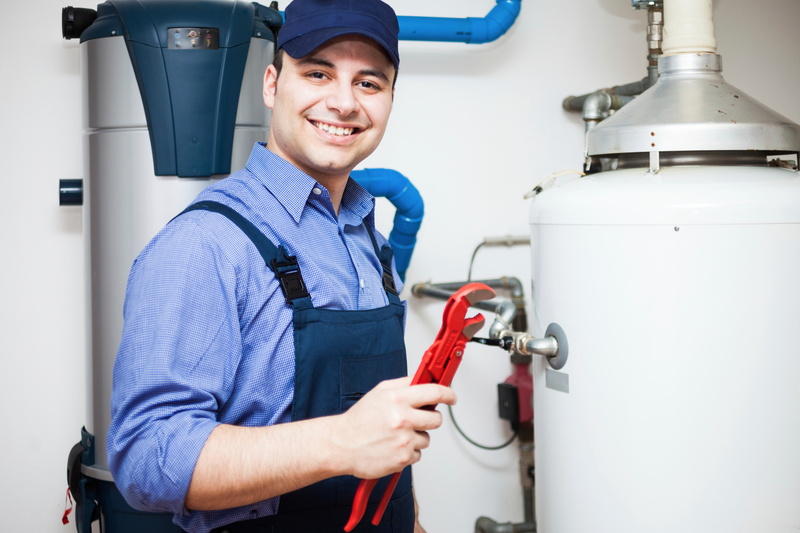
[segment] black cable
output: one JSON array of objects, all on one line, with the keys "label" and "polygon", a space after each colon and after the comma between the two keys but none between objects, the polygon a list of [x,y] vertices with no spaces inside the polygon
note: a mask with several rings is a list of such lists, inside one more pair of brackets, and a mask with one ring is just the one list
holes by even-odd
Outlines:
[{"label": "black cable", "polygon": [[514,341],[513,337],[509,336],[505,336],[505,337],[498,339],[478,337],[472,337],[468,342],[473,342],[484,345],[491,346],[496,346],[508,351],[513,347]]},{"label": "black cable", "polygon": [[452,406],[447,405],[450,418],[459,434],[472,445],[485,450],[494,451],[502,449],[510,445],[515,440],[518,435],[518,431],[515,429],[509,440],[502,444],[497,446],[488,446],[482,445],[472,440],[465,434],[456,421],[453,412]]}]

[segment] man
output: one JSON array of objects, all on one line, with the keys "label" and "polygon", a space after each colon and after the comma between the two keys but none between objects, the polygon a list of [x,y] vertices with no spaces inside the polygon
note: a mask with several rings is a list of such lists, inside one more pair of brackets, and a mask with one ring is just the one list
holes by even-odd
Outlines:
[{"label": "man", "polygon": [[[365,521],[357,530],[411,532],[416,524],[409,469],[429,443],[427,431],[441,425],[441,416],[425,405],[456,402],[451,389],[437,385],[408,386],[403,338],[404,306],[397,296],[390,249],[374,228],[374,199],[348,177],[351,170],[378,147],[390,114],[398,65],[396,15],[381,0],[295,0],[286,8],[286,22],[278,37],[276,59],[264,76],[264,101],[273,111],[268,143],[256,145],[245,168],[201,193],[195,205],[168,224],[134,261],[127,289],[123,337],[115,366],[111,425],[108,438],[109,464],[118,486],[132,507],[175,513],[175,522],[189,533],[257,531],[340,532],[346,523],[358,478],[376,479],[406,468],[378,530]],[[366,517],[370,517],[384,489],[379,484]]]}]

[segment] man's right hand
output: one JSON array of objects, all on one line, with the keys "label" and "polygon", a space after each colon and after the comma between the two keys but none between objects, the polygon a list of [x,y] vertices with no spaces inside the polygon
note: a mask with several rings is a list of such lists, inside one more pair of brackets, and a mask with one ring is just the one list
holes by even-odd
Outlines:
[{"label": "man's right hand", "polygon": [[454,405],[457,397],[451,388],[435,384],[410,385],[411,377],[382,381],[346,412],[336,417],[336,429],[332,436],[334,446],[341,449],[344,471],[363,479],[375,479],[394,473],[420,460],[422,450],[428,447],[430,442],[428,431],[440,427],[442,423],[442,415],[437,411],[424,407],[440,404]]}]

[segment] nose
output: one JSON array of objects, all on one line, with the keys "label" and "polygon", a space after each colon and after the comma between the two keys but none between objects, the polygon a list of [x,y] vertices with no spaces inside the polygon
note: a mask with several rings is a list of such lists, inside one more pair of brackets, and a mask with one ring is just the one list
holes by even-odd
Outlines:
[{"label": "nose", "polygon": [[345,117],[350,116],[357,112],[360,108],[360,104],[357,98],[356,88],[348,83],[334,83],[332,89],[326,100],[326,104],[328,108],[337,112],[340,116]]}]

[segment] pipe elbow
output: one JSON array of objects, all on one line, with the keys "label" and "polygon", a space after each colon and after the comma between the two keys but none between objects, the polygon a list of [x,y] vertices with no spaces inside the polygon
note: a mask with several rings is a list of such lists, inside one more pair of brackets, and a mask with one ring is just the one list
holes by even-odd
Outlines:
[{"label": "pipe elbow", "polygon": [[521,9],[521,0],[497,0],[497,4],[492,9],[485,18],[469,18],[473,29],[468,43],[472,44],[479,44],[491,42],[502,36],[513,25],[517,18]]},{"label": "pipe elbow", "polygon": [[395,207],[400,215],[410,223],[421,222],[424,215],[424,203],[421,195],[418,190],[407,177],[395,170],[389,169],[364,169],[357,171],[352,171],[351,176],[371,194],[375,196],[386,197]]},{"label": "pipe elbow", "polygon": [[607,116],[612,104],[612,98],[606,91],[598,91],[588,96],[584,102],[583,107],[583,116],[584,120],[602,120]]},{"label": "pipe elbow", "polygon": [[395,170],[382,168],[370,168],[366,169],[353,171],[350,176],[372,194],[376,196],[383,196],[388,198],[393,204],[402,203],[414,204],[413,198],[409,203],[408,198],[415,196],[419,196],[419,193],[407,177]]},{"label": "pipe elbow", "polygon": [[516,307],[511,301],[500,302],[495,312],[496,313],[496,317],[489,330],[489,338],[498,339],[503,337],[505,333],[511,330],[511,325],[516,315]]}]

